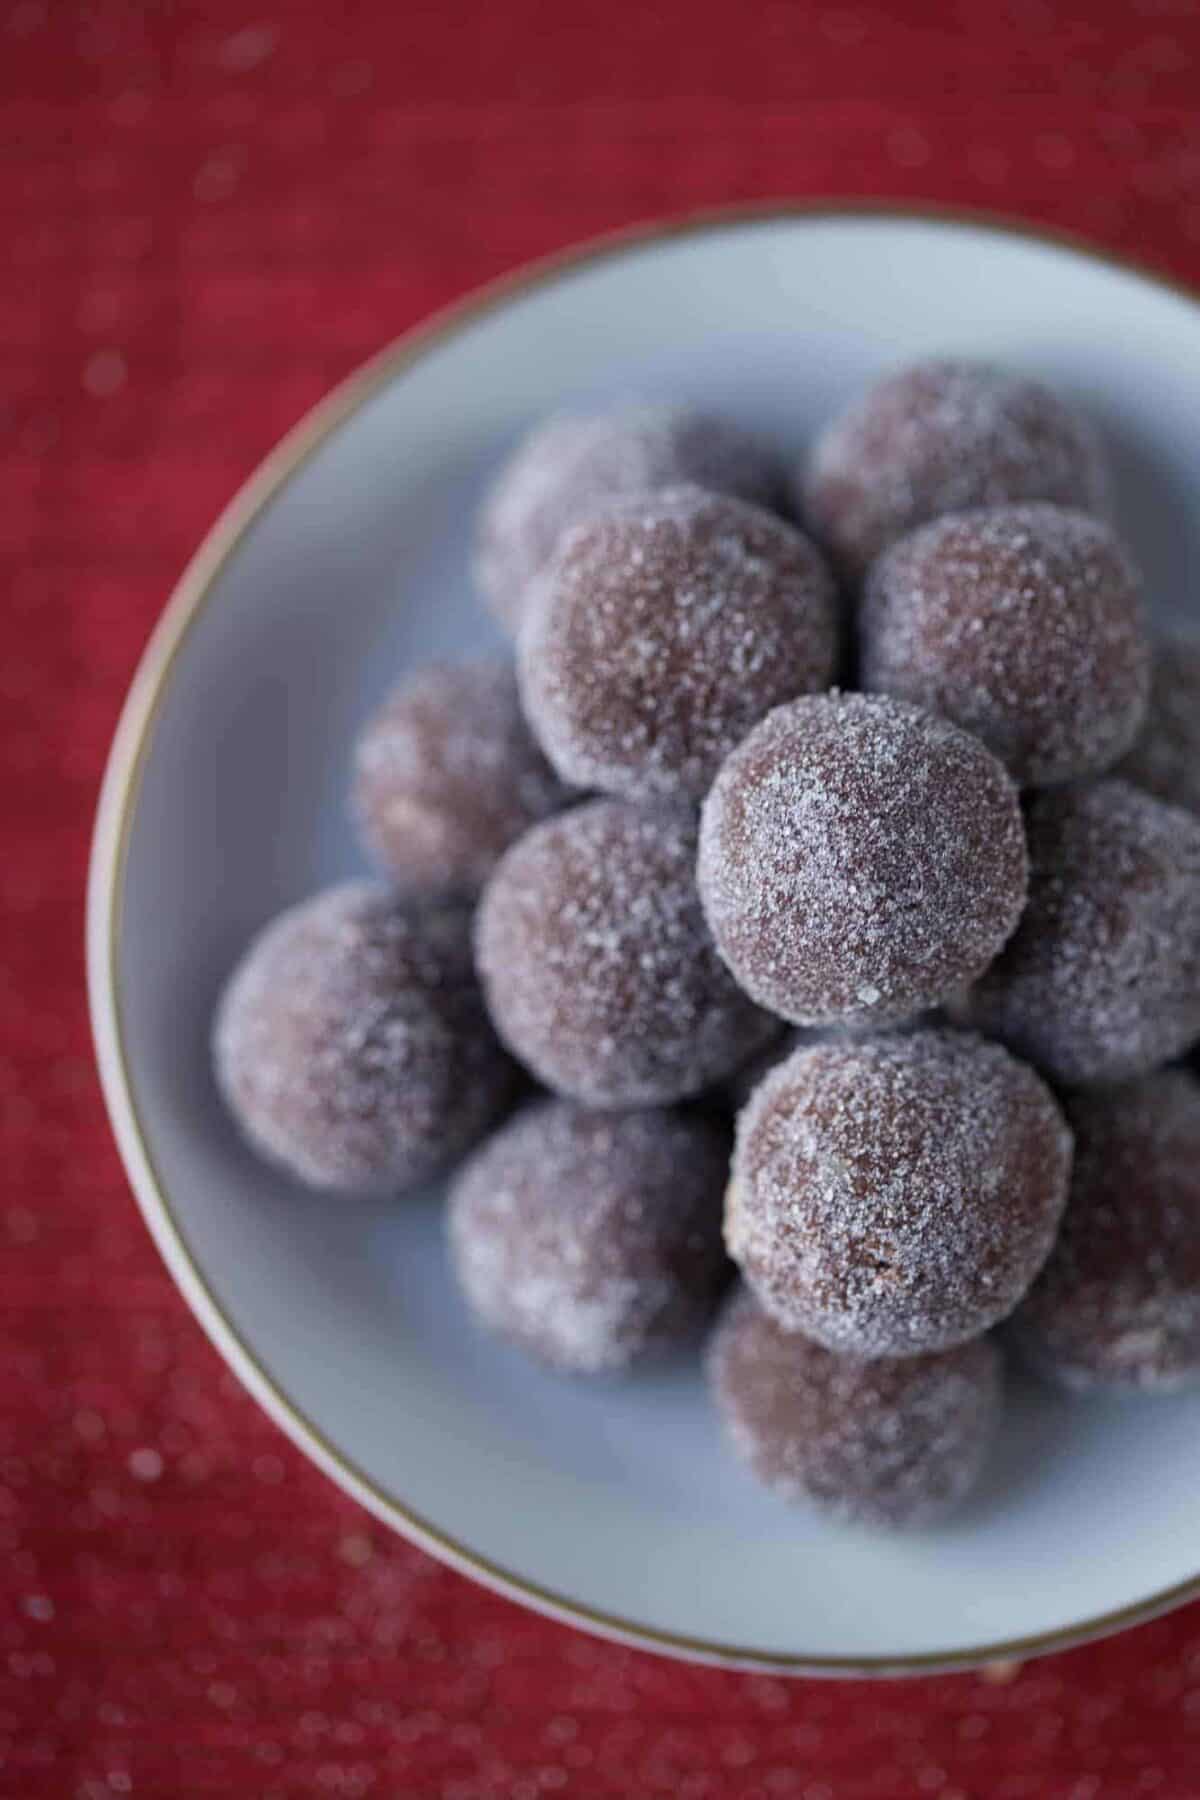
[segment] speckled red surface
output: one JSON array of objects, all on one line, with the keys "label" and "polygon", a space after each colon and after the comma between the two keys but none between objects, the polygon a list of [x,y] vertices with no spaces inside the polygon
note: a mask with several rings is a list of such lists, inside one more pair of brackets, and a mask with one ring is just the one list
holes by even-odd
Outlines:
[{"label": "speckled red surface", "polygon": [[220,0],[0,0],[0,727],[3,733],[0,1014],[0,1794],[15,1800],[363,1795],[375,1800],[534,1800],[543,1795],[830,1800],[1185,1800],[1200,1795],[1200,1609],[994,1680],[972,1674],[896,1687],[795,1682],[690,1669],[592,1641],[487,1595],[375,1527],[292,1450],[223,1371],[159,1265],[129,1198],[94,1085],[82,995],[81,890],[94,793],[123,690],[173,577],[216,511],[275,440],[327,387],[388,338],[490,275],[600,229],[706,202],[785,195],[885,194],[1002,209],[1079,231],[1200,282],[1200,7],[1195,0],[1137,0],[1116,7],[1029,0],[626,5],[609,0],[314,4]]}]

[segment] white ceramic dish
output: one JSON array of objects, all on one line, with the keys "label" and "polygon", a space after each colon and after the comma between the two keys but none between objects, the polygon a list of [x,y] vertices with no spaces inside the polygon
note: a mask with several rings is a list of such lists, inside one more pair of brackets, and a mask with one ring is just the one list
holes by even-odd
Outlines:
[{"label": "white ceramic dish", "polygon": [[694,397],[767,430],[797,451],[827,411],[882,364],[945,348],[985,354],[1048,377],[1087,405],[1113,443],[1125,526],[1164,610],[1195,603],[1200,551],[1200,307],[1165,284],[1072,247],[968,220],[850,211],[790,210],[716,217],[610,241],[507,282],[389,350],[297,428],[232,505],[186,573],[139,670],[111,757],[97,827],[88,912],[95,1033],[108,1103],[136,1195],[176,1280],[217,1346],[271,1415],[321,1466],[382,1519],[475,1577],[573,1623],[679,1656],[814,1672],[887,1674],[1025,1655],[1130,1623],[1200,1591],[1200,1399],[1080,1406],[1019,1387],[986,1488],[952,1526],[899,1541],[838,1529],[766,1497],[725,1455],[694,1366],[677,1366],[630,1384],[559,1381],[479,1337],[468,1324],[443,1267],[437,1194],[401,1206],[341,1205],[303,1196],[244,1151],[216,1100],[207,1062],[208,1021],[220,981],[251,931],[279,906],[360,866],[340,809],[354,727],[400,669],[435,652],[466,652],[493,637],[470,591],[467,520],[487,473],[516,431],[551,407],[644,394]]}]

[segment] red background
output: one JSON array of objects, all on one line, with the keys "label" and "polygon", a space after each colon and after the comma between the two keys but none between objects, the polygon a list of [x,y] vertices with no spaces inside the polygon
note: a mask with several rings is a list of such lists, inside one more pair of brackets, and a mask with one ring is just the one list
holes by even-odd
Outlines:
[{"label": "red background", "polygon": [[1200,11],[1195,0],[987,4],[662,0],[410,0],[339,5],[0,0],[0,541],[4,965],[0,972],[0,1793],[18,1800],[206,1796],[533,1800],[548,1794],[834,1800],[1200,1797],[1200,1608],[1024,1670],[887,1685],[797,1682],[690,1669],[590,1640],[485,1594],[376,1527],[289,1448],[226,1374],[160,1268],[128,1194],[95,1088],[82,998],[81,895],[94,793],[124,688],[175,574],[217,511],[283,430],[364,356],[444,302],[529,257],[609,227],[719,201],[802,195],[891,195],[1000,209],[1077,230],[1200,282]]}]

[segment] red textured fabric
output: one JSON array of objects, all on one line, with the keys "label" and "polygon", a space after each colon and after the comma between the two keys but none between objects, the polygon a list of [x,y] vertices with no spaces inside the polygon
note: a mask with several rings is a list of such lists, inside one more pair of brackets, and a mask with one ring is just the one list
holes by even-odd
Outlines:
[{"label": "red textured fabric", "polygon": [[0,1284],[0,1794],[17,1800],[291,1796],[519,1800],[555,1795],[825,1800],[1185,1800],[1200,1795],[1200,1609],[1014,1672],[887,1685],[799,1682],[698,1670],[598,1643],[485,1594],[375,1526],[288,1446],[224,1371],[159,1265],[130,1199],[95,1089],[82,993],[81,890],[96,784],[125,685],[175,574],[216,512],[284,429],[362,358],[438,305],[527,258],[606,228],[713,202],[792,195],[887,195],[991,207],[1075,230],[1200,281],[1200,13],[1195,0],[1055,5],[1051,0],[830,0],[829,4],[511,0],[397,5],[158,0],[0,0],[0,586],[7,624],[0,665],[3,747]]}]

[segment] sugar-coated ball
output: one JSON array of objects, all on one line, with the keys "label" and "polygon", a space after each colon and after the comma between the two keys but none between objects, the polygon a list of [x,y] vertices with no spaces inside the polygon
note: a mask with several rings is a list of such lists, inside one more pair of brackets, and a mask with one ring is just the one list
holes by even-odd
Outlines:
[{"label": "sugar-coated ball", "polygon": [[1000,763],[980,742],[952,724],[890,697],[832,694],[802,698],[769,714],[726,760],[704,804],[698,865],[699,890],[716,944],[740,984],[761,1005],[798,1024],[891,1022],[930,1008],[983,971],[1013,933],[1026,896],[1026,850],[1017,789]]},{"label": "sugar-coated ball", "polygon": [[764,1484],[788,1500],[806,1500],[841,1521],[885,1528],[915,1528],[933,1523],[959,1505],[977,1481],[995,1437],[1002,1389],[1001,1355],[989,1338],[980,1338],[940,1352],[897,1360],[867,1360],[831,1353],[818,1344],[782,1329],[744,1288],[727,1303],[708,1352],[709,1384],[732,1446]]},{"label": "sugar-coated ball", "polygon": [[1108,476],[1098,441],[1089,424],[1047,386],[980,361],[933,358],[885,375],[828,425],[815,444],[801,480],[802,513],[848,579],[859,581],[878,555],[917,526],[948,513],[1026,501],[1044,501],[1101,513],[1107,505]]},{"label": "sugar-coated ball", "polygon": [[1077,1143],[1070,1199],[1056,1246],[1047,1265],[1009,1324],[1012,1337],[1035,1367],[1066,1387],[1168,1391],[1200,1381],[1200,1083],[1183,1070],[1168,1070],[1104,1092],[1070,1095],[1064,1103]]},{"label": "sugar-coated ball", "polygon": [[477,577],[490,609],[514,632],[518,626],[534,579],[549,561],[565,528],[595,513],[613,500],[687,482],[772,508],[782,499],[785,484],[780,464],[767,445],[728,420],[688,406],[643,405],[599,414],[558,416],[535,427],[507,459],[490,487],[480,514],[476,560]]},{"label": "sugar-coated ball", "polygon": [[330,889],[284,912],[252,941],[223,993],[213,1032],[218,1083],[240,1128],[256,1149],[312,1186],[339,1189],[402,1189],[421,1182],[470,1146],[498,1117],[514,1091],[516,1072],[489,1025],[472,965],[470,911],[460,902],[416,904],[364,881]]},{"label": "sugar-coated ball", "polygon": [[1124,782],[1110,779],[1087,786],[1037,794],[1025,809],[1031,865],[1029,902],[1017,931],[1002,955],[963,999],[959,1016],[1011,1046],[1057,1081],[1070,1085],[1118,1082],[1138,1076],[1183,1053],[1200,1035],[1200,818],[1157,800]]},{"label": "sugar-coated ball", "polygon": [[352,808],[362,843],[399,892],[414,896],[476,893],[505,849],[531,825],[562,807],[570,797],[531,736],[521,711],[513,665],[505,658],[482,658],[461,665],[433,664],[407,675],[363,728],[355,745]]},{"label": "sugar-coated ball", "polygon": [[1165,802],[1200,814],[1200,636],[1168,634],[1154,648],[1150,696],[1144,727],[1132,749],[1113,772]]},{"label": "sugar-coated ball", "polygon": [[757,506],[692,486],[671,488],[624,501],[566,531],[526,614],[520,640],[521,685],[527,714],[538,739],[561,776],[574,785],[637,799],[701,799],[724,757],[761,717],[779,702],[829,685],[837,646],[834,584],[819,554],[800,532]]},{"label": "sugar-coated ball", "polygon": [[591,1112],[564,1100],[542,1100],[527,1107],[474,1154],[456,1178],[450,1197],[448,1224],[453,1265],[465,1296],[483,1324],[552,1366],[579,1373],[624,1369],[693,1335],[711,1309],[727,1268],[721,1244],[721,1198],[730,1155],[727,1136],[713,1125],[684,1113],[655,1110]]},{"label": "sugar-coated ball", "polygon": [[1078,511],[1039,502],[940,517],[899,542],[876,563],[868,579],[859,621],[861,685],[903,698],[955,721],[981,739],[1023,785],[1046,785],[1098,774],[1131,746],[1145,717],[1150,681],[1150,647],[1137,572],[1109,525]]},{"label": "sugar-coated ball", "polygon": [[1068,1192],[1071,1135],[1051,1092],[1037,1075],[1001,1047],[969,1034],[940,1029],[801,1048],[767,1075],[739,1116],[725,1227],[727,1247],[762,1306],[784,1329],[802,1332],[832,1351],[859,1357],[899,1357],[944,1349],[985,1332],[1018,1304],[1050,1253]]},{"label": "sugar-coated ball", "polygon": [[593,1107],[662,1105],[699,1092],[732,1070],[774,1033],[775,1023],[739,990],[712,946],[694,885],[695,823],[689,810],[665,805],[641,808],[610,799],[587,803],[535,827],[503,857],[483,894],[477,922],[477,957],[492,1018],[501,1037],[546,1086]]}]

